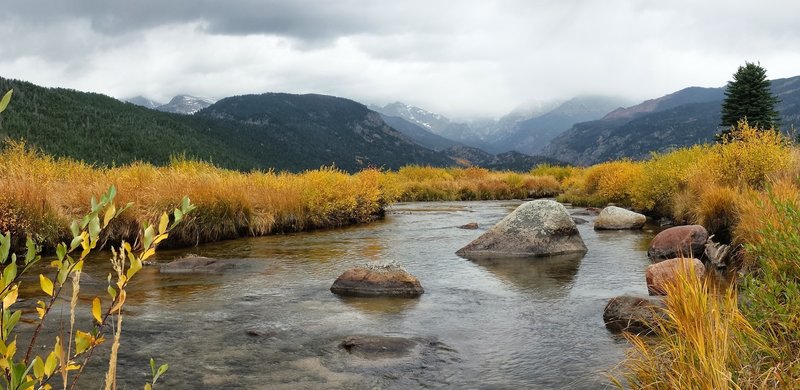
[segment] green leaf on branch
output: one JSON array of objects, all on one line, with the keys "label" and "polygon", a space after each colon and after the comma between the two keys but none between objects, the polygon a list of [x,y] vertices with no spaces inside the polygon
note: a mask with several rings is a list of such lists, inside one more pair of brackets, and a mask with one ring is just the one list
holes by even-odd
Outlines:
[{"label": "green leaf on branch", "polygon": [[11,245],[11,239],[10,232],[6,232],[6,235],[0,234],[0,263],[5,263],[7,260]]},{"label": "green leaf on branch", "polygon": [[8,90],[0,100],[0,112],[6,111],[5,110],[9,104],[13,93],[13,89],[9,90],[9,92]]},{"label": "green leaf on branch", "polygon": [[26,240],[26,248],[27,250],[25,258],[25,266],[37,260],[38,251],[35,243],[29,234]]},{"label": "green leaf on branch", "polygon": [[15,262],[11,262],[5,269],[4,268],[2,277],[4,286],[7,286],[13,282],[17,275],[17,267]]},{"label": "green leaf on branch", "polygon": [[66,256],[67,250],[66,246],[62,243],[60,243],[57,247],[56,249],[57,257],[59,261],[63,261],[64,257]]},{"label": "green leaf on branch", "polygon": [[153,242],[155,233],[153,227],[154,226],[148,226],[144,231],[143,246],[144,250],[150,248]]},{"label": "green leaf on branch", "polygon": [[79,237],[81,229],[77,220],[73,220],[70,226],[70,230],[71,232],[73,237]]},{"label": "green leaf on branch", "polygon": [[40,380],[44,379],[45,373],[45,364],[41,357],[37,356],[34,358],[33,365],[34,377],[39,380]]}]

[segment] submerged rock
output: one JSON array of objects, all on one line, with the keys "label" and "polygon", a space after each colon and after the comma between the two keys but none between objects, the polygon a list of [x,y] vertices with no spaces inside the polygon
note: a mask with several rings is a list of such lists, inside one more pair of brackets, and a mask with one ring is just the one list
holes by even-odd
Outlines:
[{"label": "submerged rock", "polygon": [[397,264],[391,263],[383,265],[368,265],[347,270],[336,279],[330,289],[332,293],[339,295],[372,297],[376,296],[399,297],[417,297],[425,292],[418,279]]},{"label": "submerged rock", "polygon": [[458,228],[463,229],[474,230],[479,228],[479,225],[475,222],[471,222],[460,226],[458,226]]},{"label": "submerged rock", "polygon": [[666,295],[666,285],[674,283],[678,280],[678,276],[680,272],[688,272],[692,269],[698,278],[702,278],[705,273],[705,268],[703,264],[700,260],[693,258],[676,258],[665,260],[655,264],[652,264],[646,268],[645,274],[649,295]]},{"label": "submerged rock", "polygon": [[224,271],[235,267],[234,264],[216,259],[198,256],[190,256],[175,260],[160,267],[160,273],[215,273]]},{"label": "submerged rock", "polygon": [[369,359],[396,358],[408,356],[417,345],[417,342],[413,340],[399,337],[377,336],[351,336],[344,339],[338,346],[349,353],[360,357]]},{"label": "submerged rock", "polygon": [[555,201],[549,200],[534,200],[521,205],[484,234],[456,252],[461,257],[523,256],[546,256],[573,253],[585,253],[587,249],[582,240],[575,223],[563,205]]},{"label": "submerged rock", "polygon": [[708,233],[704,227],[700,225],[684,225],[666,229],[657,234],[651,242],[648,252],[648,257],[652,262],[656,262],[679,257],[697,257],[702,256],[705,250],[705,245],[709,238]]},{"label": "submerged rock", "polygon": [[600,213],[594,224],[594,230],[616,230],[641,229],[646,221],[646,217],[643,215],[626,209],[614,206],[610,206],[603,209]]},{"label": "submerged rock", "polygon": [[663,314],[664,303],[663,299],[654,297],[639,297],[627,295],[623,295],[610,299],[604,309],[603,318],[606,328],[613,332],[620,332],[625,331],[637,334],[648,334],[653,332],[653,328],[656,322]]},{"label": "submerged rock", "polygon": [[578,225],[584,224],[588,223],[588,220],[582,218],[576,217],[573,216],[572,218],[573,222],[574,222]]}]

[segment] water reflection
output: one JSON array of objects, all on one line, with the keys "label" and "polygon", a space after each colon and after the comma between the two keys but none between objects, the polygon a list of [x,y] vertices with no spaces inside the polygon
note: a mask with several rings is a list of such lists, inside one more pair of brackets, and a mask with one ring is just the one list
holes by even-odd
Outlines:
[{"label": "water reflection", "polygon": [[474,263],[484,267],[497,277],[505,282],[522,289],[531,290],[549,297],[562,296],[574,281],[579,269],[584,254],[579,253],[544,257],[486,257],[469,259]]},{"label": "water reflection", "polygon": [[419,299],[397,298],[369,297],[339,297],[341,302],[366,314],[394,314],[403,312],[412,309],[417,306]]}]

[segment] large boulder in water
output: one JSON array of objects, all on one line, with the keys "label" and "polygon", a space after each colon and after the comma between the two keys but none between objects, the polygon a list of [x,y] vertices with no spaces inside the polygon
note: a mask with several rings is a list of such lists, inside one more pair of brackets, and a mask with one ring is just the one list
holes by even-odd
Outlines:
[{"label": "large boulder in water", "polygon": [[658,233],[651,242],[648,252],[648,256],[652,263],[679,257],[698,257],[703,255],[709,237],[708,233],[704,227],[700,225],[686,225],[669,228]]},{"label": "large boulder in water", "polygon": [[336,279],[330,289],[333,293],[338,295],[372,297],[384,296],[389,297],[417,297],[425,292],[418,279],[396,264],[390,263],[381,265],[368,265],[347,270]]},{"label": "large boulder in water", "polygon": [[654,325],[659,318],[664,315],[663,309],[664,305],[663,299],[652,297],[641,297],[626,295],[611,298],[604,309],[603,318],[606,328],[613,332],[620,332],[625,331],[637,334],[647,334],[652,333]]},{"label": "large boulder in water", "polygon": [[594,230],[617,230],[640,229],[642,228],[646,221],[646,217],[643,215],[626,209],[614,206],[610,206],[603,209],[600,213],[594,224]]},{"label": "large boulder in water", "polygon": [[692,258],[675,258],[667,260],[648,266],[645,271],[645,275],[648,289],[650,295],[666,295],[666,286],[669,284],[674,284],[678,279],[680,273],[687,273],[691,271],[699,278],[703,277],[705,273],[705,268],[703,264],[700,260]]},{"label": "large boulder in water", "polygon": [[546,256],[573,253],[585,253],[587,249],[582,240],[575,223],[563,205],[555,201],[549,200],[534,200],[521,205],[484,234],[456,252],[459,256],[466,257],[540,256]]}]

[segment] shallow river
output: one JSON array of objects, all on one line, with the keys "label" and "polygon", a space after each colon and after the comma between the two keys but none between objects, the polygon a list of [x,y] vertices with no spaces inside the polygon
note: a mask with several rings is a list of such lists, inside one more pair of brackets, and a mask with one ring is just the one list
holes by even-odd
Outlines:
[{"label": "shallow river", "polygon": [[[223,274],[161,275],[156,267],[142,269],[129,293],[122,341],[119,377],[125,388],[140,388],[148,376],[150,356],[171,365],[156,389],[276,388],[470,388],[597,389],[607,385],[604,374],[621,360],[627,343],[603,328],[602,309],[610,297],[626,293],[647,294],[643,270],[647,266],[646,247],[654,232],[594,232],[590,216],[578,216],[591,222],[578,226],[589,251],[583,258],[567,257],[475,262],[458,257],[454,252],[474,239],[522,202],[401,203],[389,209],[385,220],[368,225],[335,230],[235,240],[201,246],[188,250],[159,252],[157,261],[166,262],[189,253],[232,260],[237,266]],[[339,298],[328,291],[332,281],[345,270],[362,263],[395,260],[420,279],[426,293],[418,299]],[[378,335],[410,338],[419,343],[409,356],[389,359],[364,359],[340,349],[337,344],[350,335]],[[105,259],[97,259],[87,271],[102,286]],[[100,373],[89,373],[80,388],[94,388]],[[477,221],[480,230],[463,230],[455,227]],[[91,296],[91,284],[85,290]]]}]

